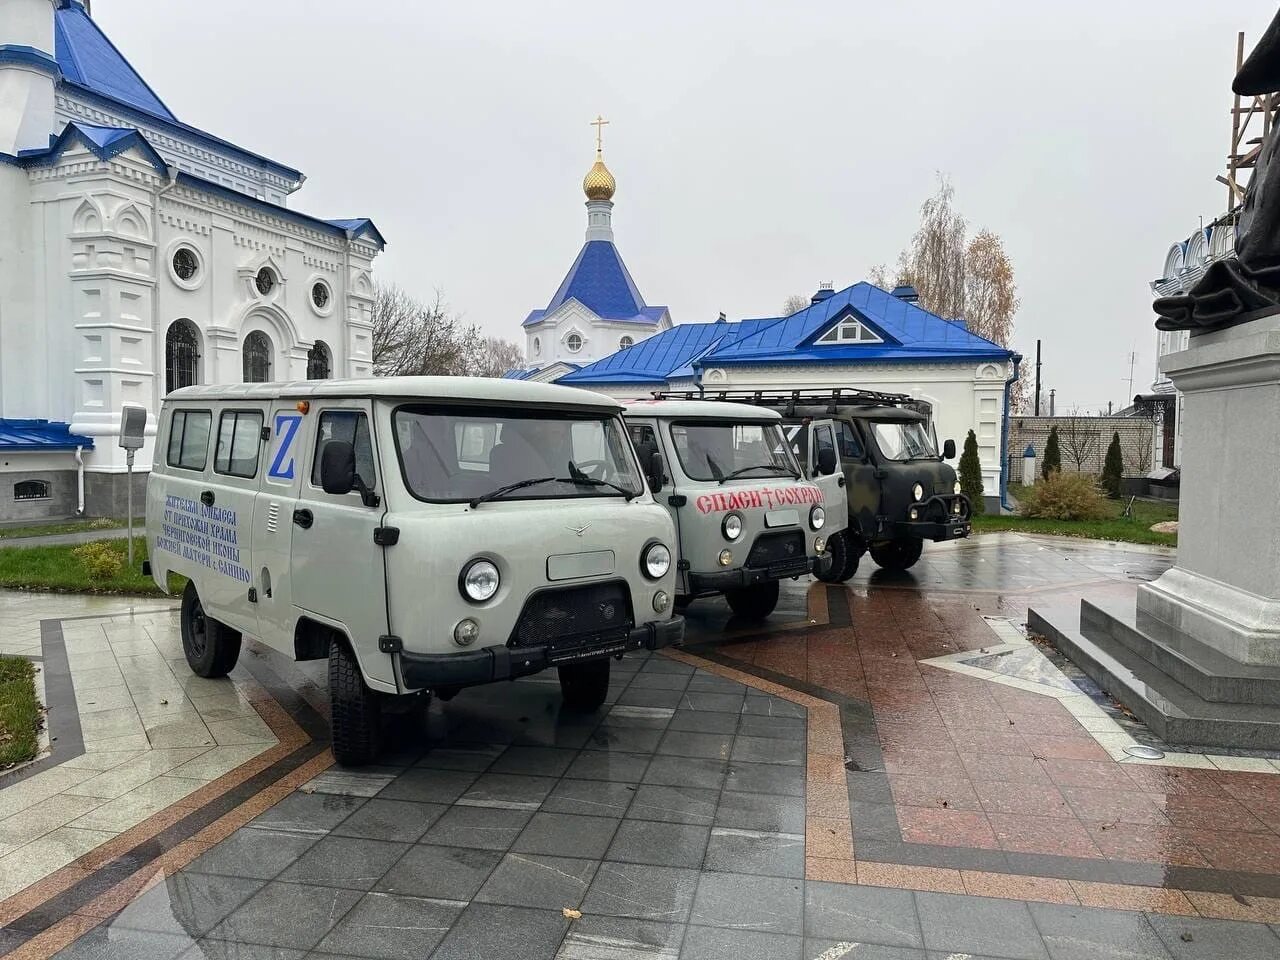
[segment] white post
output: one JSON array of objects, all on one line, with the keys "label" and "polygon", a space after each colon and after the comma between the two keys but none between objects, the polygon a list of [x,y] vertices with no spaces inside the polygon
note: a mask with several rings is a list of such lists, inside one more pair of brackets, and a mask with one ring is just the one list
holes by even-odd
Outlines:
[{"label": "white post", "polygon": [[1023,455],[1023,484],[1028,486],[1035,485],[1037,474],[1037,459],[1036,452],[1033,445],[1029,444],[1026,448]]}]

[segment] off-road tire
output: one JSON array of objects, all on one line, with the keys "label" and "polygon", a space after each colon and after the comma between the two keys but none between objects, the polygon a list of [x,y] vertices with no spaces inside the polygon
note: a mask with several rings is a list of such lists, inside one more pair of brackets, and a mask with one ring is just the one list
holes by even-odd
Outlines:
[{"label": "off-road tire", "polygon": [[197,675],[204,678],[219,678],[229,673],[238,661],[242,640],[240,633],[209,617],[205,614],[194,583],[189,581],[183,593],[180,617],[180,631],[184,654],[191,670]]},{"label": "off-road tire", "polygon": [[380,745],[381,705],[379,695],[365,686],[358,662],[343,640],[335,638],[330,643],[328,673],[331,713],[331,731],[332,749],[336,762],[343,766],[361,766],[372,762],[377,756]]},{"label": "off-road tire", "polygon": [[593,712],[603,704],[608,692],[610,676],[610,661],[607,657],[582,663],[561,665],[558,671],[563,700],[566,706],[576,711]]},{"label": "off-road tire", "polygon": [[[861,557],[866,551],[865,547],[860,540],[856,542],[846,541],[846,559],[838,578],[838,582],[846,582],[854,576],[858,568]],[[842,534],[842,537],[847,537],[847,534]]]},{"label": "off-road tire", "polygon": [[899,572],[910,568],[920,559],[924,541],[920,538],[906,538],[872,545],[870,550],[873,560],[883,569]]},{"label": "off-road tire", "polygon": [[[814,572],[815,577],[822,582],[831,583],[841,582],[848,577],[842,577],[849,558],[850,547],[844,533],[840,532],[828,539],[827,547]],[[852,565],[856,571],[856,557]]]},{"label": "off-road tire", "polygon": [[726,591],[725,597],[734,615],[747,620],[762,620],[768,617],[777,606],[780,590],[780,582],[776,580],[754,586]]}]

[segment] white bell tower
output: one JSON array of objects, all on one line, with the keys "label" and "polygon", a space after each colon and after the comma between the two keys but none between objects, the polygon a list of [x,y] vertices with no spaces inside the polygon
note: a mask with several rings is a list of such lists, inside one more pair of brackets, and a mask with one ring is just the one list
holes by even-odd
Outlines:
[{"label": "white bell tower", "polygon": [[22,150],[47,148],[54,129],[54,87],[60,72],[54,54],[54,17],[57,0],[0,0],[0,152],[15,154]]}]

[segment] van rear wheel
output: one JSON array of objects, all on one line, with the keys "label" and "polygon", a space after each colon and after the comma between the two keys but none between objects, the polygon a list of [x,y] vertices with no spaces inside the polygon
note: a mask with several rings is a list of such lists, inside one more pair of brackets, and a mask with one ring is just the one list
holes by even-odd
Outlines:
[{"label": "van rear wheel", "polygon": [[241,634],[221,623],[206,616],[194,583],[189,581],[183,593],[180,615],[180,630],[184,654],[191,669],[196,675],[205,678],[222,678],[233,669],[238,659],[241,647]]},{"label": "van rear wheel", "polygon": [[775,609],[779,600],[780,584],[775,580],[755,586],[725,591],[725,597],[734,615],[749,620],[762,620],[768,617]]},{"label": "van rear wheel", "polygon": [[607,695],[610,676],[610,662],[608,657],[583,663],[562,665],[558,667],[559,679],[564,703],[573,709],[588,712],[597,710],[603,703]]},{"label": "van rear wheel", "polygon": [[344,766],[358,766],[370,763],[376,758],[380,743],[381,703],[377,694],[365,686],[358,662],[344,641],[334,637],[330,644],[328,670],[331,712],[331,729],[332,749],[336,762]]}]

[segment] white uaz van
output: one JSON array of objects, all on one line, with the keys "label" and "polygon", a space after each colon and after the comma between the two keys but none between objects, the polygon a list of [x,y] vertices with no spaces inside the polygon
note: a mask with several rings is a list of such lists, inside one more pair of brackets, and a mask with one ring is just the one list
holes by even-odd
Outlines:
[{"label": "white uaz van", "polygon": [[188,387],[165,398],[146,500],[150,573],[164,590],[170,571],[191,578],[182,601],[181,629],[185,654],[193,672],[208,677],[224,675],[236,664],[243,632],[301,661],[328,658],[334,754],[344,764],[368,762],[377,754],[380,712],[431,691],[446,700],[463,687],[518,677],[556,666],[565,702],[576,708],[597,709],[607,694],[609,658],[637,648],[658,649],[683,639],[683,618],[672,614],[676,589],[673,521],[649,493],[614,400],[581,390],[515,381],[418,377]]},{"label": "white uaz van", "polygon": [[[653,494],[666,505],[675,521],[679,545],[677,590],[681,605],[701,596],[723,594],[735,614],[749,620],[766,618],[778,604],[780,580],[811,573],[824,553],[829,521],[826,506],[829,496],[819,484],[805,481],[777,412],[740,404],[690,400],[652,400],[626,403],[624,416]],[[832,485],[833,496],[841,498],[833,518],[844,514],[842,491]]]}]

